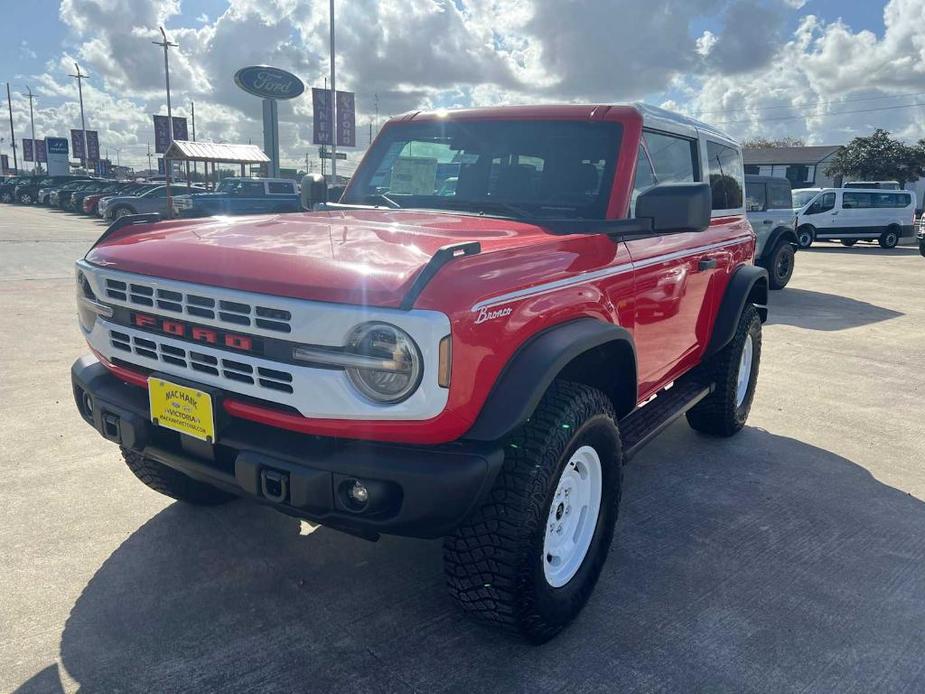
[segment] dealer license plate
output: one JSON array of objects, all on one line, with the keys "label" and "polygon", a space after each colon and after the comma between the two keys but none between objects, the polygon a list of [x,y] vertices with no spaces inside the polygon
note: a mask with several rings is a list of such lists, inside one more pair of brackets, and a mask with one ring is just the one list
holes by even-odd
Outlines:
[{"label": "dealer license plate", "polygon": [[192,388],[176,384],[152,376],[148,381],[148,387],[151,419],[155,425],[167,428],[210,443],[215,439],[213,405],[211,397],[208,393]]}]

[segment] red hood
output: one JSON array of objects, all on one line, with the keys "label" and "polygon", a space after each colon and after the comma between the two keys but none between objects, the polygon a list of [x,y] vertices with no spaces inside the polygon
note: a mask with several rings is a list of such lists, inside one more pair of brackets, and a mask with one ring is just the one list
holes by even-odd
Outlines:
[{"label": "red hood", "polygon": [[441,246],[473,240],[481,243],[483,252],[519,247],[547,234],[533,225],[492,218],[421,211],[352,210],[255,217],[213,218],[203,221],[177,221],[126,228],[92,250],[86,258],[92,263],[118,270],[203,284],[312,300],[394,307],[398,306],[419,271]]}]

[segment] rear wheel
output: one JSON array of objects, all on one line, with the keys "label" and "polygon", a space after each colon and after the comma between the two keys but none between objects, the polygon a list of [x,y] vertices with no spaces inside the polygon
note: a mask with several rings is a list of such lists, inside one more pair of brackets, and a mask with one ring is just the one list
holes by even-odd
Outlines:
[{"label": "rear wheel", "polygon": [[134,214],[134,211],[129,208],[125,206],[120,206],[113,210],[112,216],[114,220],[119,218]]},{"label": "rear wheel", "polygon": [[857,239],[844,239],[840,242],[843,246],[847,247],[851,247],[853,246],[857,243]]},{"label": "rear wheel", "polygon": [[782,241],[774,250],[771,256],[769,272],[769,288],[775,290],[783,289],[788,283],[792,276],[795,262],[795,252],[792,245],[788,242]]},{"label": "rear wheel", "polygon": [[534,413],[506,445],[504,465],[487,500],[444,544],[445,570],[449,591],[460,607],[481,619],[519,632],[532,642],[543,643],[557,634],[580,612],[594,588],[609,551],[620,500],[622,480],[622,452],[616,417],[609,398],[597,389],[566,381],[555,381]]},{"label": "rear wheel", "polygon": [[797,232],[798,244],[801,249],[805,249],[811,247],[815,237],[815,232],[812,226],[808,225],[801,226]]},{"label": "rear wheel", "polygon": [[122,454],[128,467],[140,481],[153,490],[177,500],[196,505],[219,505],[237,497],[193,479],[161,463],[145,458],[141,453],[123,448]]},{"label": "rear wheel", "polygon": [[900,232],[898,228],[893,226],[887,228],[879,238],[879,244],[881,248],[888,249],[895,248],[898,244],[900,236]]},{"label": "rear wheel", "polygon": [[757,309],[750,304],[742,313],[736,332],[731,342],[703,365],[706,374],[715,384],[714,391],[689,411],[686,416],[691,427],[698,431],[712,435],[727,437],[733,435],[743,428],[747,420],[755,393],[761,353],[762,335],[760,318]]}]

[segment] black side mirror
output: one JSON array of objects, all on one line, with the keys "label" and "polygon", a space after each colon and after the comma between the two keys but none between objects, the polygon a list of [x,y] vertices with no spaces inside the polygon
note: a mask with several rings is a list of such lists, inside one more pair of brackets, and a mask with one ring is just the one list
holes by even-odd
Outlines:
[{"label": "black side mirror", "polygon": [[653,233],[674,232],[678,233],[689,232],[699,232],[707,229],[710,223],[712,204],[711,189],[709,183],[669,183],[659,184],[641,193],[636,200],[635,219],[651,219]]},{"label": "black side mirror", "polygon": [[308,174],[303,177],[301,189],[301,204],[304,209],[309,211],[313,210],[316,205],[326,203],[328,199],[328,194],[327,185],[323,177],[319,174]]}]

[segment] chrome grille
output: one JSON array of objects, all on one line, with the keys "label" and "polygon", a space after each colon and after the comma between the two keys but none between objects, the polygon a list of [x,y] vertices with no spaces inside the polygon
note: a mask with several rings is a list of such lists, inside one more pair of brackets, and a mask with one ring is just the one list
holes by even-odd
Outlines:
[{"label": "chrome grille", "polygon": [[116,330],[109,331],[111,345],[117,350],[174,366],[270,390],[293,394],[292,373],[283,370],[251,365],[241,360],[214,356],[191,348],[186,349],[167,344],[152,336],[143,337]]},{"label": "chrome grille", "polygon": [[108,298],[128,304],[198,318],[203,318],[224,323],[237,328],[257,327],[265,330],[286,333],[291,333],[291,313],[287,310],[267,306],[253,305],[236,301],[229,301],[191,293],[184,293],[140,283],[107,278],[105,282],[105,291]]}]

